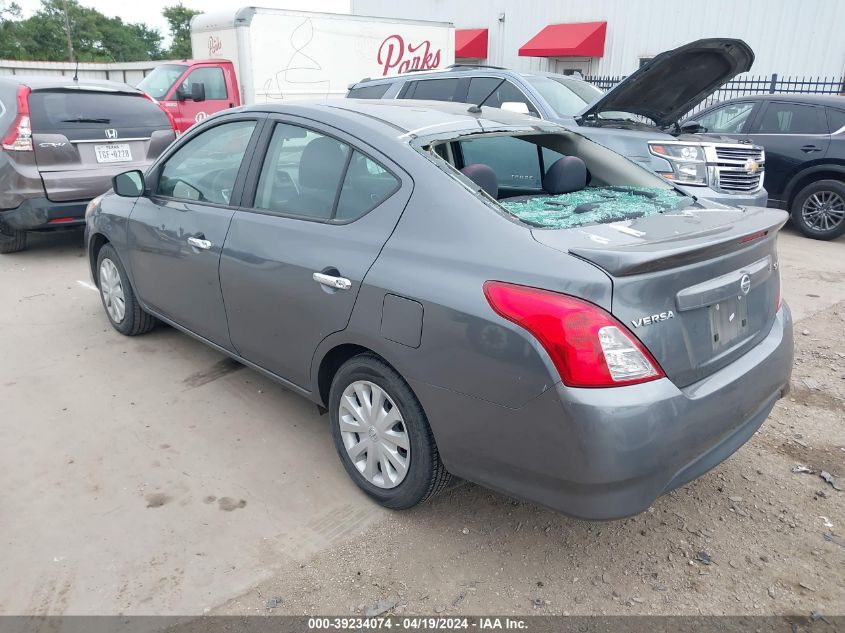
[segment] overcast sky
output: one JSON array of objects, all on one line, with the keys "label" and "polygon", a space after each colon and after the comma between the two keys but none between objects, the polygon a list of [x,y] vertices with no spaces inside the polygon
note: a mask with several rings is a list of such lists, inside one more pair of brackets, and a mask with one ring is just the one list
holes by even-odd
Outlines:
[{"label": "overcast sky", "polygon": [[[121,17],[125,22],[134,23],[142,22],[151,27],[156,28],[169,40],[167,24],[161,14],[162,7],[179,3],[179,0],[79,0],[80,5],[92,7],[109,16]],[[207,12],[243,6],[283,7],[292,5],[291,0],[262,0],[258,2],[247,0],[182,0],[181,4],[199,11]],[[29,15],[38,9],[41,5],[40,0],[16,0],[21,7],[25,16]],[[299,4],[308,5],[307,1]]]}]

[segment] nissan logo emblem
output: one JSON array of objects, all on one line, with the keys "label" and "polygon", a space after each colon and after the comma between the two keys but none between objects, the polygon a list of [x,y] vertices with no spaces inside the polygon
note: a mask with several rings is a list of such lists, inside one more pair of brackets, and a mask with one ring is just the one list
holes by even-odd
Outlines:
[{"label": "nissan logo emblem", "polygon": [[751,280],[748,274],[743,274],[740,281],[740,288],[743,294],[747,295],[750,290],[751,286]]},{"label": "nissan logo emblem", "polygon": [[118,133],[116,129],[106,129],[105,132],[105,136],[109,139],[116,139],[118,135]]}]

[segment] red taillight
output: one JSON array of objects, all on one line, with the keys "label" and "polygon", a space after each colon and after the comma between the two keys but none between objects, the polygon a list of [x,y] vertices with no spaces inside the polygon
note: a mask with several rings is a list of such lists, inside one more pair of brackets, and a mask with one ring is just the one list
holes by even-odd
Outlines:
[{"label": "red taillight", "polygon": [[26,86],[19,86],[17,94],[17,116],[11,125],[2,141],[2,149],[10,151],[33,151],[31,126],[28,100],[30,92],[30,88]]},{"label": "red taillight", "polygon": [[663,371],[645,347],[614,317],[594,304],[566,295],[530,287],[489,280],[484,285],[484,293],[494,312],[530,332],[546,350],[565,384],[574,387],[609,387],[640,383],[664,377]]},{"label": "red taillight", "polygon": [[62,217],[60,218],[54,218],[49,220],[48,223],[53,224],[72,222],[79,219],[80,218],[68,217]]},{"label": "red taillight", "polygon": [[143,96],[147,99],[155,104],[165,114],[172,129],[177,136],[179,135],[175,118],[166,108],[162,106],[160,102],[153,98],[145,92],[142,92]]},{"label": "red taillight", "polygon": [[744,244],[765,237],[768,233],[767,229],[762,231],[756,232],[748,235],[741,238],[739,244]]}]

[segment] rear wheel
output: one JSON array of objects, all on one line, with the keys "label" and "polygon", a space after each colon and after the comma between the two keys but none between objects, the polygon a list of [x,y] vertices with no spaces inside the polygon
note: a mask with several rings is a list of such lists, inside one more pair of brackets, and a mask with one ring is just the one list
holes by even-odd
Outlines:
[{"label": "rear wheel", "polygon": [[110,244],[105,244],[98,253],[97,266],[98,284],[103,305],[110,322],[117,331],[128,336],[140,335],[150,331],[155,327],[157,320],[142,309],[128,281],[128,277],[116,252]]},{"label": "rear wheel", "polygon": [[426,501],[442,490],[450,482],[450,475],[441,462],[436,444],[423,409],[410,388],[400,375],[382,360],[373,354],[362,354],[347,361],[337,372],[331,386],[329,405],[334,443],[346,471],[361,489],[383,506],[393,509],[406,509]]},{"label": "rear wheel", "polygon": [[26,248],[27,240],[27,232],[13,229],[0,221],[0,253],[12,253],[21,251]]},{"label": "rear wheel", "polygon": [[837,180],[821,180],[810,184],[804,188],[796,195],[791,208],[791,217],[797,229],[806,236],[816,239],[825,240],[833,239],[845,234],[845,183]]}]

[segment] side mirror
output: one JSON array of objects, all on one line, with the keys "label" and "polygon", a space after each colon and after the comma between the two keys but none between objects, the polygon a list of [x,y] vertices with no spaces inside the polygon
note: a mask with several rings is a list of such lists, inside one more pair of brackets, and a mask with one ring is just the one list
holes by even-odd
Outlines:
[{"label": "side mirror", "polygon": [[201,102],[206,99],[204,83],[191,83],[191,99],[196,102]]},{"label": "side mirror", "polygon": [[694,120],[684,121],[680,126],[681,132],[693,134],[698,133],[705,131],[702,125],[698,121]]},{"label": "side mirror", "polygon": [[118,196],[127,197],[138,197],[142,195],[146,187],[145,179],[143,173],[139,170],[133,170],[119,174],[112,179],[113,189]]},{"label": "side mirror", "polygon": [[527,104],[523,102],[502,102],[501,109],[522,114],[529,114],[529,109]]}]

